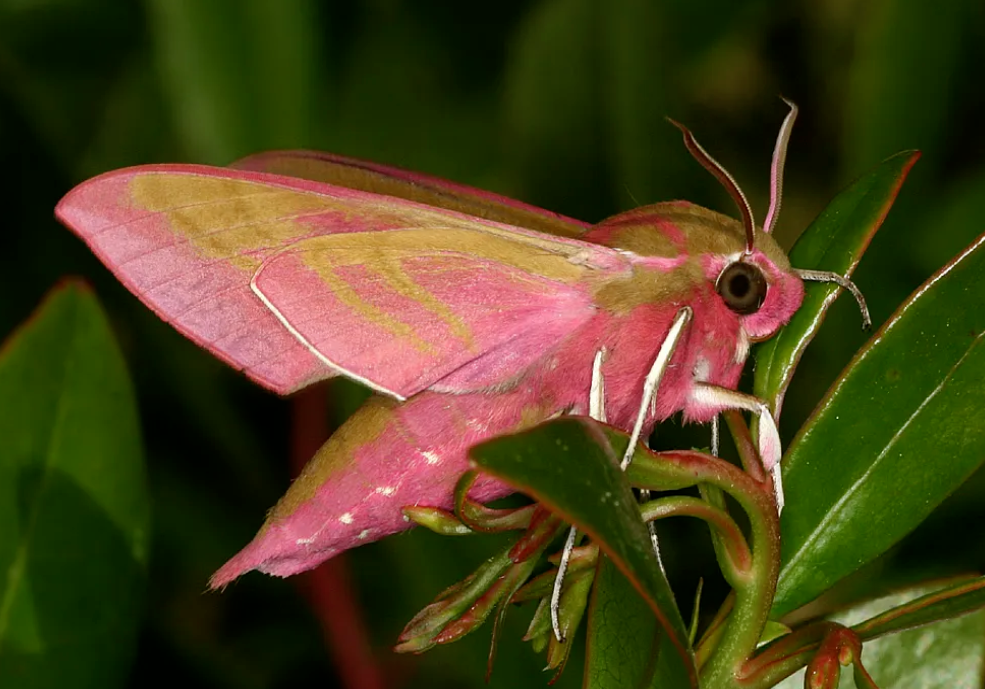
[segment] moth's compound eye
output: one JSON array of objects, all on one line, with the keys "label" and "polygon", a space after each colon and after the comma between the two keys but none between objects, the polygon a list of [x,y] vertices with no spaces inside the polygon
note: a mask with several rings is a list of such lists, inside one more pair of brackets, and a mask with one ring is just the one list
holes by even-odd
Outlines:
[{"label": "moth's compound eye", "polygon": [[730,309],[737,313],[745,315],[756,312],[764,301],[767,291],[767,282],[762,272],[755,265],[740,261],[736,261],[725,268],[719,277],[715,288]]}]

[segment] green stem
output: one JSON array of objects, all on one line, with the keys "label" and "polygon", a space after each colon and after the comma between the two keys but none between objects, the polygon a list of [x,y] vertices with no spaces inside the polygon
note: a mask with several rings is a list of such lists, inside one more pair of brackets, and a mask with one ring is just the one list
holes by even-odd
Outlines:
[{"label": "green stem", "polygon": [[816,654],[823,640],[833,632],[844,628],[837,623],[822,621],[805,626],[774,641],[744,665],[742,685],[744,689],[765,689],[772,686],[809,663]]},{"label": "green stem", "polygon": [[[746,664],[742,683],[743,689],[766,689],[775,685],[802,667],[807,666],[808,675],[815,674],[814,681],[822,683],[830,678],[818,679],[833,668],[851,663],[855,665],[856,678],[869,688],[875,686],[861,662],[862,642],[860,636],[852,629],[835,622],[821,621],[796,630],[769,645]],[[857,681],[856,686],[864,686]]]},{"label": "green stem", "polygon": [[752,546],[753,560],[749,575],[734,586],[735,598],[733,609],[720,642],[708,661],[702,674],[701,686],[705,689],[724,689],[737,686],[743,674],[743,667],[747,660],[752,657],[766,624],[774,596],[779,567],[779,523],[770,496],[761,491],[750,504],[741,504],[749,516]]},{"label": "green stem", "polygon": [[641,510],[644,521],[648,521],[675,516],[690,516],[704,520],[714,532],[720,536],[724,547],[720,564],[727,582],[734,588],[748,578],[752,560],[752,556],[741,530],[732,518],[725,512],[700,499],[688,496],[674,496],[653,500],[643,505]]},{"label": "green stem", "polygon": [[[686,477],[692,484],[707,483],[731,495],[748,515],[750,526],[752,562],[747,575],[735,581],[733,608],[717,646],[711,653],[701,672],[702,689],[730,689],[740,684],[745,663],[752,657],[766,624],[774,595],[779,569],[779,521],[772,493],[765,485],[729,463],[702,453],[679,451],[660,453],[642,461],[639,454],[629,469],[629,478],[634,485],[659,490],[676,482],[682,486]],[[733,427],[733,432],[741,437],[736,441],[746,466],[754,466],[758,459],[747,456],[755,447],[743,447],[741,431]],[[734,420],[726,418],[732,427]]]},{"label": "green stem", "polygon": [[699,671],[704,667],[716,648],[726,627],[726,623],[734,605],[735,594],[733,589],[728,595],[703,633],[694,649],[696,666]]},{"label": "green stem", "polygon": [[[729,510],[725,493],[718,488],[705,483],[697,486],[700,497],[714,507],[728,514]],[[711,540],[716,559],[720,565],[727,556],[725,543],[717,531],[711,531]],[[723,625],[731,608],[725,609],[724,602],[719,611],[721,618],[718,625]],[[708,654],[717,642],[717,637],[706,650]],[[708,635],[704,634],[702,640]],[[698,665],[699,670],[702,665]]]},{"label": "green stem", "polygon": [[473,532],[494,533],[510,530],[521,530],[529,528],[536,507],[535,503],[521,508],[499,509],[490,508],[469,498],[468,493],[480,474],[476,471],[467,471],[457,482],[455,490],[455,517]]},{"label": "green stem", "polygon": [[[750,429],[746,424],[741,412],[734,410],[726,410],[722,415],[728,426],[745,471],[755,480],[762,484],[766,481],[767,475],[758,452],[757,445],[753,439]],[[758,419],[754,418],[753,422],[758,424]]]}]

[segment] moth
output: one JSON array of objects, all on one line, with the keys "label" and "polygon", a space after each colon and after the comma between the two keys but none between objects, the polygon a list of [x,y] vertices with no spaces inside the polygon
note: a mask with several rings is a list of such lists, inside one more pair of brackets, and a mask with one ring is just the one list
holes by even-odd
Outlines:
[{"label": "moth", "polygon": [[[691,154],[723,184],[740,208],[741,222],[685,201],[655,203],[589,224],[484,191],[415,173],[338,156],[309,152],[273,152],[250,156],[226,168],[180,164],[139,166],[105,173],[76,186],[57,204],[56,218],[81,237],[125,286],[180,332],[268,389],[284,396],[338,374],[360,382],[377,391],[321,448],[273,509],[255,539],[212,576],[212,586],[222,586],[251,569],[284,577],[313,567],[337,553],[410,527],[400,508],[411,504],[451,508],[454,484],[467,465],[467,448],[494,435],[518,431],[560,414],[594,413],[639,439],[677,411],[688,421],[709,422],[725,409],[746,409],[760,415],[759,443],[765,466],[775,473],[781,450],[770,411],[760,400],[735,390],[752,342],[769,338],[795,313],[803,298],[803,278],[853,285],[840,275],[795,270],[771,235],[780,206],[782,171],[796,107],[791,104],[773,153],[770,208],[763,228],[757,227],[747,200],[730,175],[700,147],[687,129],[678,124]],[[485,477],[475,484],[470,497],[485,502],[509,493],[507,486]]]}]

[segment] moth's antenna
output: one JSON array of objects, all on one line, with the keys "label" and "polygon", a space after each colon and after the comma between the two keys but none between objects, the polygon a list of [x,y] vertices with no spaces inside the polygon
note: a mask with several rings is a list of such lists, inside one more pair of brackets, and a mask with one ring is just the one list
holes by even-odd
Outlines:
[{"label": "moth's antenna", "polygon": [[[798,108],[790,99],[780,96],[790,109],[781,126],[775,145],[771,168],[770,191],[770,205],[763,229],[763,233],[771,233],[775,226],[781,206],[782,198],[783,175],[786,155],[793,125],[798,113]],[[837,273],[826,271],[792,269],[802,280],[834,283],[849,291],[856,299],[862,315],[863,329],[868,330],[871,326],[871,318],[863,295],[856,285],[849,279]]]},{"label": "moth's antenna", "polygon": [[771,233],[775,226],[781,206],[782,196],[783,176],[787,149],[791,134],[793,125],[798,113],[798,107],[791,101],[781,96],[782,100],[788,105],[790,109],[781,126],[775,146],[771,165],[770,188],[770,204],[763,229],[763,233]]},{"label": "moth's antenna", "polygon": [[849,279],[837,273],[829,271],[810,270],[793,268],[793,271],[801,280],[834,283],[847,290],[853,295],[857,302],[861,312],[864,330],[868,330],[871,326],[871,318],[863,295],[856,285]]},{"label": "moth's antenna", "polygon": [[755,234],[755,224],[751,208],[744,194],[732,176],[713,158],[705,151],[686,127],[672,119],[668,118],[668,121],[682,131],[686,148],[699,163],[716,177],[726,189],[740,210],[746,235],[746,247],[743,253],[747,255],[751,253],[753,249]]}]

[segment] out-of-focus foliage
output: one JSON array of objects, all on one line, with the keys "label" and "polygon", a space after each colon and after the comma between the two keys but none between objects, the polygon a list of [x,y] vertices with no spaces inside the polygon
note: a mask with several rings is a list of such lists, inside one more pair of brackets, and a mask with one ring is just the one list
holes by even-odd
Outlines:
[{"label": "out-of-focus foliage", "polygon": [[129,671],[142,618],[142,599],[148,555],[149,501],[133,389],[108,324],[93,295],[83,285],[68,283],[53,291],[32,317],[3,344],[0,354],[0,476],[0,568],[6,574],[0,581],[0,685],[28,689],[63,686],[119,686]]},{"label": "out-of-focus foliage", "polygon": [[[246,153],[282,146],[324,149],[424,171],[507,194],[591,221],[641,203],[682,197],[731,213],[719,186],[689,158],[664,114],[688,124],[706,147],[734,173],[763,216],[772,141],[785,110],[778,93],[802,106],[791,148],[779,239],[787,246],[832,196],[850,180],[900,149],[921,148],[924,155],[856,274],[878,326],[913,289],[985,229],[985,91],[978,87],[985,50],[985,12],[976,0],[929,4],[898,0],[801,2],[710,0],[518,0],[491,5],[381,0],[359,3],[160,0],[126,3],[109,0],[0,0],[0,157],[5,167],[0,334],[26,317],[51,285],[67,272],[91,279],[124,348],[138,390],[154,510],[148,608],[130,685],[290,687],[315,677],[325,687],[334,673],[317,624],[292,583],[251,575],[221,595],[201,595],[209,574],[249,539],[288,482],[288,403],[267,395],[171,330],[131,297],[50,214],[59,196],[85,177],[120,166],[165,161],[225,164]],[[483,632],[421,658],[392,657],[387,650],[405,622],[443,587],[461,578],[497,546],[485,538],[445,539],[418,531],[357,550],[348,558],[381,661],[397,686],[481,687],[488,636]],[[879,565],[883,579],[910,579],[915,568],[939,574],[985,565],[985,540],[959,525],[983,523],[985,479],[975,478]],[[785,399],[783,429],[787,442],[863,338],[854,304],[843,298],[807,353]],[[521,609],[507,619],[491,687],[535,684],[543,660],[517,641],[531,613]],[[710,547],[693,547],[699,528],[684,524],[663,539],[670,580],[678,592],[692,592],[694,572],[712,568]],[[340,418],[356,393],[344,385],[333,410]],[[711,610],[723,586],[709,581],[705,594]],[[681,445],[674,431],[661,431],[660,445]],[[568,671],[561,686],[576,686],[580,673]]]}]

